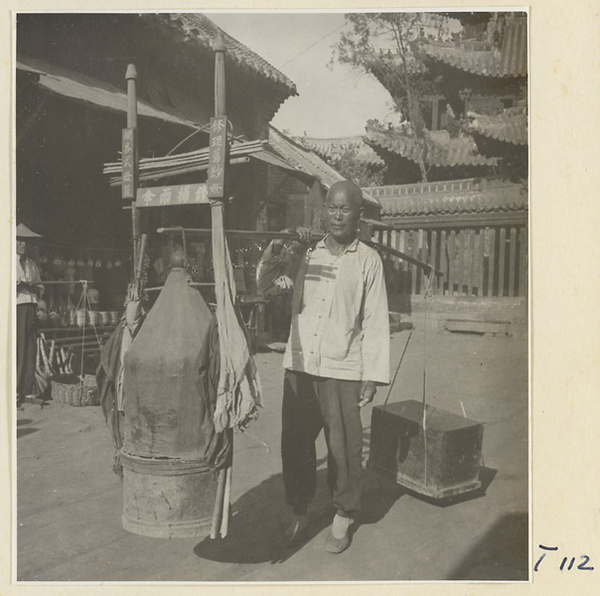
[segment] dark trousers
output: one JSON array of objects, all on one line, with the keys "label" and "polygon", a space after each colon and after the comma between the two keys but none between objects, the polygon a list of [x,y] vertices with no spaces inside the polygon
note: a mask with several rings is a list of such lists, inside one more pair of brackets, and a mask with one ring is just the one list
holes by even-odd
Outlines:
[{"label": "dark trousers", "polygon": [[327,478],[333,501],[338,513],[344,516],[351,516],[360,509],[362,456],[362,428],[358,403],[360,395],[360,382],[317,377],[304,373],[285,370],[282,414],[282,439],[281,444],[284,486],[287,504],[293,507],[295,514],[304,514],[315,493],[316,485],[316,456],[315,441],[323,428],[328,449]]},{"label": "dark trousers", "polygon": [[17,343],[17,396],[22,399],[25,395],[32,395],[34,391],[36,360],[36,341],[35,320],[37,309],[37,304],[33,303],[17,304],[17,323],[16,327]]}]

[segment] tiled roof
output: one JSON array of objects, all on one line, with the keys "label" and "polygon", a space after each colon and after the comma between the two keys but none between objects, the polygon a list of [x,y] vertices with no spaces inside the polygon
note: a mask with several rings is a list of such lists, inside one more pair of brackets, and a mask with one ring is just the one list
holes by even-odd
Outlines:
[{"label": "tiled roof", "polygon": [[468,179],[443,182],[423,183],[394,186],[371,187],[366,190],[381,203],[381,217],[406,217],[460,214],[500,213],[523,211],[527,210],[527,191],[523,185],[503,182],[495,182],[482,179]]},{"label": "tiled roof", "polygon": [[383,164],[383,161],[370,146],[366,144],[361,136],[351,136],[353,137],[328,138],[296,137],[295,140],[304,146],[312,150],[320,156],[334,160],[339,159],[345,152],[350,151],[355,152],[357,159],[363,162],[373,164]]},{"label": "tiled roof", "polygon": [[526,77],[528,72],[527,55],[527,21],[525,17],[511,17],[507,19],[500,46],[496,47],[491,43],[465,43],[461,46],[436,42],[426,43],[421,44],[421,51],[431,59],[439,61],[453,67],[473,74],[497,78],[506,77]]},{"label": "tiled roof", "polygon": [[[463,166],[493,166],[497,164],[497,158],[487,158],[479,154],[475,143],[471,137],[459,136],[455,138],[450,137],[449,131],[441,130],[439,131],[425,131],[427,147],[427,165],[442,167]],[[414,162],[418,164],[419,154],[419,149],[416,138],[401,129],[386,129],[374,121],[368,121],[366,129],[365,142],[371,145],[379,146]]]},{"label": "tiled roof", "polygon": [[222,30],[204,14],[198,13],[160,13],[149,16],[159,19],[165,24],[179,31],[187,41],[191,41],[209,49],[218,32],[222,34],[227,50],[226,56],[240,65],[247,67],[262,76],[285,87],[290,95],[297,95],[296,85],[288,77],[246,46]]},{"label": "tiled roof", "polygon": [[[269,126],[269,132],[268,143],[275,153],[295,169],[301,172],[317,179],[327,188],[331,186],[336,182],[344,180],[343,176],[328,164],[313,151],[303,146],[299,143],[286,136],[273,126]],[[363,195],[366,201],[378,206],[379,204],[377,200],[372,198],[366,191]]]},{"label": "tiled roof", "polygon": [[484,115],[473,113],[469,113],[470,127],[474,133],[516,145],[528,145],[527,113],[522,108],[516,111],[509,109],[498,115]]}]

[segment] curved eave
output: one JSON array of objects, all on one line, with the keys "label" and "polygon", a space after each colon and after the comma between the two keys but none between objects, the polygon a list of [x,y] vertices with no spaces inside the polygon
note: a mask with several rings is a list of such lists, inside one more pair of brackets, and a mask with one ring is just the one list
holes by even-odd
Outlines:
[{"label": "curved eave", "polygon": [[[429,146],[427,158],[427,165],[431,166],[440,167],[473,166],[493,167],[497,165],[498,161],[496,157],[485,157],[481,155],[468,155],[464,149],[453,149],[439,148],[433,143]],[[370,136],[365,137],[365,143],[371,146],[377,145],[390,152],[396,154],[417,164],[419,162],[416,150],[412,144],[400,139],[392,139],[383,134],[379,134],[374,138]]]},{"label": "curved eave", "polygon": [[443,66],[478,76],[495,78],[500,79],[518,79],[527,77],[527,70],[515,72],[506,72],[501,65],[492,61],[490,65],[482,65],[475,62],[470,63],[453,56],[446,56],[432,55],[427,52],[427,57]]},{"label": "curved eave", "polygon": [[528,144],[527,127],[524,128],[518,124],[514,123],[487,125],[483,123],[473,122],[468,129],[473,136],[478,136],[515,146],[525,148]]}]

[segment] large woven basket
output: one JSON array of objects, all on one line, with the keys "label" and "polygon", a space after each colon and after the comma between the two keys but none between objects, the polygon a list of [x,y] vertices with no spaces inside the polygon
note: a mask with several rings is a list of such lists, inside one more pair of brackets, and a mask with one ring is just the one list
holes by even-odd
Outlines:
[{"label": "large woven basket", "polygon": [[95,375],[85,375],[82,379],[74,375],[54,377],[51,382],[51,396],[54,401],[64,405],[81,406],[99,405],[99,398]]}]

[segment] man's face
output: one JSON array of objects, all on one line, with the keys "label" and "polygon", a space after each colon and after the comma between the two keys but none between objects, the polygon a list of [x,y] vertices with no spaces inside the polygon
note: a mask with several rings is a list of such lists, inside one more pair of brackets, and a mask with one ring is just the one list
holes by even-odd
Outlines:
[{"label": "man's face", "polygon": [[357,200],[353,199],[346,190],[340,189],[331,194],[327,201],[326,207],[327,217],[327,222],[330,235],[338,242],[344,244],[351,242],[356,237],[356,229],[360,214],[360,207]]},{"label": "man's face", "polygon": [[27,246],[26,242],[25,242],[21,240],[17,240],[16,245],[16,249],[17,255],[21,256],[26,254]]}]

